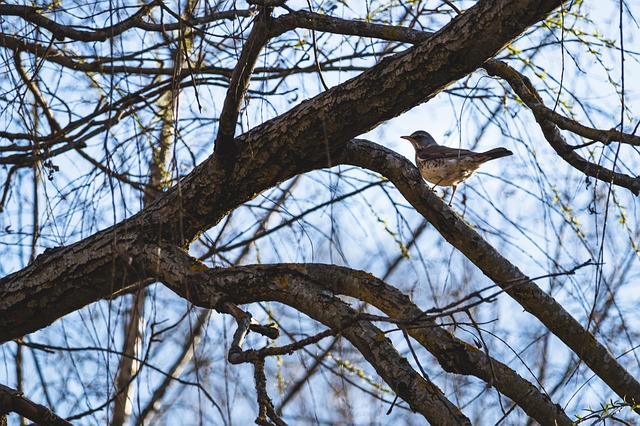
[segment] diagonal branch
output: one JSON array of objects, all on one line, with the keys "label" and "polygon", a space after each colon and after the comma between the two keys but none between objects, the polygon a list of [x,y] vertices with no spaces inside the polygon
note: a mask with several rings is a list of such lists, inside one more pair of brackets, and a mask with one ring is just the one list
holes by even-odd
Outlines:
[{"label": "diagonal branch", "polygon": [[340,161],[378,172],[389,179],[420,214],[424,216],[448,242],[456,248],[478,267],[482,272],[516,301],[527,311],[537,318],[581,359],[622,399],[640,401],[640,384],[601,343],[552,297],[539,288],[534,282],[504,257],[442,202],[425,184],[416,168],[407,159],[388,149],[365,140],[352,140]]},{"label": "diagonal branch", "polygon": [[5,415],[10,412],[18,413],[21,416],[35,422],[40,425],[53,426],[71,426],[71,423],[61,418],[47,408],[39,404],[34,403],[15,390],[0,384],[0,424]]},{"label": "diagonal branch", "polygon": [[30,78],[23,66],[19,51],[15,51],[13,56],[15,68],[23,82],[32,94],[36,102],[41,108],[46,118],[53,133],[59,133],[61,129],[52,112],[50,107],[38,87],[37,80],[37,74]]},{"label": "diagonal branch", "polygon": [[554,404],[547,394],[539,391],[533,384],[526,380],[507,365],[489,356],[475,347],[457,338],[432,320],[401,291],[372,275],[354,272],[345,268],[340,268],[323,265],[306,265],[304,273],[315,281],[321,281],[329,289],[337,294],[350,296],[374,306],[391,318],[399,319],[399,325],[405,330],[434,356],[444,370],[452,373],[475,376],[511,399],[529,416],[541,424],[549,423],[552,419],[558,424],[571,424],[571,421],[559,405]]},{"label": "diagonal branch", "polygon": [[[539,123],[548,141],[560,156],[572,166],[589,176],[627,188],[636,195],[640,195],[640,177],[634,177],[615,172],[599,165],[590,162],[574,152],[576,148],[568,145],[555,126],[587,138],[607,144],[616,141],[640,147],[640,137],[633,134],[612,130],[595,129],[568,118],[545,106],[531,82],[524,76],[503,62],[489,59],[483,66],[490,74],[506,79],[514,90],[531,110]],[[304,11],[299,11],[276,18],[272,31],[276,35],[293,28],[305,28],[332,33],[374,38],[405,43],[417,44],[431,37],[433,33],[403,27],[348,20]]]},{"label": "diagonal branch", "polygon": [[269,29],[272,18],[271,14],[273,9],[269,7],[263,7],[254,19],[252,29],[246,41],[231,78],[219,120],[218,131],[214,147],[214,152],[226,156],[235,154],[234,137],[239,114],[241,109],[241,105],[248,90],[252,74],[262,50],[270,38]]},{"label": "diagonal branch", "polygon": [[[458,374],[471,375],[495,386],[498,391],[510,398],[530,416],[543,424],[554,418],[560,424],[571,424],[570,418],[544,394],[506,365],[453,336],[430,319],[402,292],[370,274],[339,266],[316,264],[294,265],[289,264],[269,265],[258,265],[220,269],[210,269],[184,252],[176,249],[158,250],[145,250],[145,262],[153,268],[153,272],[161,281],[175,292],[198,306],[213,308],[220,306],[220,301],[227,299],[237,303],[247,303],[266,300],[279,300],[314,317],[309,311],[311,307],[297,303],[290,287],[292,280],[303,286],[320,286],[323,292],[327,290],[337,295],[347,295],[371,304],[389,316],[398,319],[407,332],[435,356],[446,371]],[[262,353],[262,356],[278,354],[284,352],[276,347],[259,351],[248,351],[237,356],[238,360],[251,360]],[[321,321],[336,330],[352,325],[359,315],[354,311],[340,321],[340,327]],[[319,304],[321,309],[329,309],[324,302]],[[282,283],[286,276],[286,284]]]}]

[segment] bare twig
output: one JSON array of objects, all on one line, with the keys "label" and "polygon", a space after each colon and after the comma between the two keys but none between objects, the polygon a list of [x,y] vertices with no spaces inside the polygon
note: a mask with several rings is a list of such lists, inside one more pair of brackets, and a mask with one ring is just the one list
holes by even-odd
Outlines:
[{"label": "bare twig", "polygon": [[257,395],[257,399],[259,406],[259,415],[255,422],[260,425],[270,425],[274,424],[280,426],[286,426],[286,424],[275,411],[273,404],[267,393],[266,382],[266,376],[264,370],[264,359],[260,359],[253,362],[254,368],[254,378],[256,386]]},{"label": "bare twig", "polygon": [[35,77],[31,78],[27,75],[26,71],[22,65],[19,50],[14,53],[14,61],[15,67],[22,80],[35,98],[36,102],[41,108],[53,132],[60,132],[61,128],[54,116],[49,106],[38,87],[35,80]]},{"label": "bare twig", "polygon": [[453,9],[457,14],[461,14],[462,12],[461,10],[454,5],[452,1],[448,0],[443,0],[443,2]]},{"label": "bare twig", "polygon": [[568,145],[558,129],[561,125],[575,133],[595,139],[607,144],[614,140],[622,141],[636,145],[640,144],[640,138],[634,135],[627,134],[617,131],[601,131],[583,126],[573,120],[569,120],[545,106],[541,97],[529,79],[502,61],[491,60],[486,62],[483,66],[490,75],[498,76],[507,81],[512,88],[522,100],[532,111],[544,134],[546,139],[559,156],[576,169],[588,176],[629,189],[635,196],[640,195],[640,177],[634,177],[608,169],[600,165],[588,161],[576,153],[576,148]]},{"label": "bare twig", "polygon": [[159,405],[171,384],[176,382],[174,377],[179,376],[181,371],[188,365],[194,354],[195,350],[199,343],[201,334],[205,328],[211,312],[210,310],[202,310],[199,315],[191,331],[182,344],[182,351],[173,364],[168,370],[161,384],[156,387],[152,395],[144,408],[140,412],[135,421],[136,426],[141,426],[145,424],[151,424],[148,420],[151,415],[156,411],[156,406]]},{"label": "bare twig", "polygon": [[[297,341],[291,344],[279,347],[270,347],[257,350],[235,351],[233,360],[229,359],[230,363],[237,364],[247,362],[255,362],[256,360],[263,359],[269,356],[291,355],[297,350],[309,345],[314,344],[327,337],[334,336],[340,332],[337,330],[330,329],[310,337]],[[355,319],[351,323],[356,322]]]},{"label": "bare twig", "polygon": [[0,4],[0,15],[9,15],[18,16],[38,27],[44,28],[48,30],[54,35],[55,39],[62,41],[66,38],[85,42],[94,41],[105,41],[121,34],[131,28],[136,27],[141,23],[142,18],[150,13],[155,5],[151,4],[143,4],[138,11],[128,18],[118,23],[108,27],[91,31],[86,31],[78,30],[70,26],[60,24],[46,17],[42,12],[42,8],[10,4]]}]

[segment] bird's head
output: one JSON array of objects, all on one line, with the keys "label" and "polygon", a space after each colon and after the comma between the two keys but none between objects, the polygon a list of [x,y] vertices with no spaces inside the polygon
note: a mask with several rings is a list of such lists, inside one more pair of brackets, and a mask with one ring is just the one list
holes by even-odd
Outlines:
[{"label": "bird's head", "polygon": [[405,139],[411,142],[416,150],[420,148],[423,148],[431,146],[438,145],[434,139],[429,133],[425,131],[420,130],[416,131],[409,136],[401,136],[401,138]]}]

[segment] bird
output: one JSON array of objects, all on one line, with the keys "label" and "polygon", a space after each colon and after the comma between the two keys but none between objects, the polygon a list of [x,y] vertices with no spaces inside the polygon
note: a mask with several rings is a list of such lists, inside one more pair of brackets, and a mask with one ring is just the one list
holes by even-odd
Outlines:
[{"label": "bird", "polygon": [[484,163],[491,160],[513,155],[511,151],[503,147],[495,148],[485,152],[476,152],[464,149],[452,148],[439,145],[427,131],[419,130],[407,136],[400,137],[411,142],[416,152],[415,158],[416,164],[421,175],[426,181],[439,186],[451,186],[453,190],[448,206],[451,206],[452,200],[458,185],[469,177]]}]

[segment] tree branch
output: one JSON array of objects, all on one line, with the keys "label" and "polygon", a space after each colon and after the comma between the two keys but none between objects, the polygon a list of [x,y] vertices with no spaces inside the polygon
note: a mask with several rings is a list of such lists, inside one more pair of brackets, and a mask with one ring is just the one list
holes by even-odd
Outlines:
[{"label": "tree branch", "polygon": [[397,324],[431,353],[436,358],[443,369],[452,373],[474,376],[495,387],[499,392],[508,397],[533,419],[543,425],[555,420],[557,424],[571,424],[571,421],[559,405],[554,404],[547,394],[540,391],[532,384],[523,378],[507,365],[494,358],[490,357],[475,347],[457,338],[439,325],[414,304],[408,296],[375,276],[361,272],[327,265],[312,264],[305,266],[304,273],[315,282],[322,282],[326,288],[337,294],[353,297],[372,305],[390,317],[395,319]]},{"label": "tree branch", "polygon": [[36,75],[30,78],[27,74],[23,66],[19,51],[15,51],[13,56],[15,68],[24,84],[25,84],[34,97],[35,101],[41,108],[53,133],[58,133],[61,131],[61,127],[56,120],[47,102],[38,87],[36,80]]},{"label": "tree branch", "polygon": [[[458,374],[472,375],[494,385],[498,391],[509,397],[530,416],[543,424],[554,418],[559,424],[571,424],[570,418],[544,394],[506,365],[458,339],[438,325],[416,306],[403,293],[370,274],[333,265],[311,264],[300,265],[290,264],[245,266],[221,269],[210,269],[184,252],[175,249],[161,250],[145,250],[145,262],[154,268],[153,273],[162,282],[182,297],[199,306],[219,309],[222,300],[228,300],[239,304],[270,300],[281,301],[313,317],[313,313],[308,311],[295,301],[294,295],[274,296],[291,291],[289,280],[294,280],[301,285],[321,286],[322,291],[330,291],[334,294],[350,296],[368,303],[385,313],[435,356],[446,371]],[[252,361],[260,357],[289,353],[290,347],[234,352],[236,362]],[[343,319],[339,328],[326,322],[320,321],[337,331],[349,326],[359,317],[355,311]]]},{"label": "tree branch", "polygon": [[[165,242],[186,246],[200,234],[214,225],[230,211],[265,190],[295,175],[336,164],[348,140],[434,96],[445,87],[478,67],[529,26],[543,18],[561,4],[561,0],[523,0],[515,3],[507,0],[479,2],[445,26],[427,41],[378,64],[360,75],[294,107],[288,112],[257,127],[236,139],[238,159],[230,170],[214,156],[195,168],[192,173],[135,216],[70,246],[47,251],[22,270],[0,279],[0,343],[39,329],[66,314],[147,278],[134,265],[143,245]],[[489,33],[491,38],[479,35]]]},{"label": "tree branch", "polygon": [[[550,144],[562,158],[575,168],[589,176],[627,188],[636,195],[640,195],[640,177],[632,177],[621,173],[617,173],[586,160],[573,151],[577,148],[569,146],[554,125],[584,137],[601,142],[607,145],[614,141],[640,146],[640,137],[635,135],[614,130],[602,130],[589,127],[563,116],[545,106],[529,79],[501,61],[489,60],[483,66],[490,75],[498,76],[506,80],[534,114]],[[281,16],[274,21],[273,30],[275,36],[287,30],[300,27],[326,32],[364,37],[370,37],[385,40],[416,44],[428,39],[433,33],[419,31],[410,28],[354,21],[302,11]]]},{"label": "tree branch", "polygon": [[634,177],[608,169],[600,165],[588,161],[575,152],[575,148],[567,144],[558,127],[570,130],[575,133],[608,144],[612,141],[619,141],[635,145],[640,145],[640,137],[616,131],[606,131],[594,129],[581,125],[575,121],[562,116],[544,105],[541,97],[529,79],[505,63],[497,60],[489,60],[483,66],[490,75],[497,76],[506,80],[523,102],[530,108],[541,128],[546,139],[559,156],[573,167],[588,176],[629,189],[636,196],[640,195],[640,177]]},{"label": "tree branch", "polygon": [[38,27],[47,29],[52,33],[55,39],[62,41],[66,38],[85,42],[98,41],[105,41],[114,37],[138,25],[143,17],[149,14],[155,6],[155,2],[148,4],[143,4],[138,11],[128,18],[123,21],[108,27],[102,29],[91,31],[86,31],[78,30],[70,26],[60,24],[46,17],[43,13],[42,8],[10,4],[0,4],[0,15],[13,16],[18,16]]},{"label": "tree branch", "polygon": [[10,412],[14,412],[40,425],[51,426],[71,426],[71,423],[61,418],[47,408],[39,404],[34,403],[15,390],[0,384],[0,421],[5,414]]},{"label": "tree branch", "polygon": [[17,16],[36,26],[50,31],[55,39],[62,41],[66,39],[83,42],[101,42],[112,39],[133,28],[138,28],[145,31],[166,32],[180,29],[187,25],[192,27],[224,19],[231,20],[241,17],[250,17],[255,13],[255,9],[238,10],[234,9],[225,11],[216,12],[197,18],[185,20],[178,15],[177,20],[182,22],[166,23],[152,23],[144,21],[144,17],[148,16],[159,3],[153,1],[148,4],[143,4],[137,12],[122,21],[105,28],[95,29],[91,31],[79,30],[71,26],[60,24],[46,17],[42,8],[11,4],[0,4],[0,16]]},{"label": "tree branch", "polygon": [[263,7],[253,21],[253,27],[243,47],[242,52],[234,69],[220,116],[217,135],[213,151],[223,156],[235,156],[234,136],[238,118],[241,108],[241,104],[248,90],[252,74],[260,54],[269,39],[269,28],[272,19],[271,15],[273,8]]},{"label": "tree branch", "polygon": [[276,17],[270,30],[271,37],[275,37],[288,31],[298,28],[302,28],[324,32],[346,35],[375,38],[383,40],[414,44],[423,42],[433,35],[433,33],[415,30],[407,27],[377,24],[361,21],[340,18],[324,14],[320,14],[308,11],[301,10]]},{"label": "tree branch", "polygon": [[[257,395],[257,400],[259,407],[259,413],[255,423],[259,425],[269,425],[286,426],[286,423],[283,422],[275,411],[273,404],[268,395],[267,388],[267,379],[264,371],[265,365],[264,359],[260,359],[253,362],[254,370],[254,378]],[[270,419],[274,422],[272,423],[267,419]]]},{"label": "tree branch", "polygon": [[345,327],[357,317],[357,312],[342,301],[330,294],[316,282],[304,275],[304,267],[298,265],[282,266],[276,265],[210,269],[180,249],[170,248],[157,249],[149,247],[144,250],[143,262],[153,268],[151,272],[162,282],[180,296],[201,307],[216,308],[225,299],[240,304],[261,301],[277,301],[292,306],[330,328],[340,330],[342,335],[352,343],[392,389],[416,411],[421,413],[433,424],[470,424],[467,418],[449,401],[435,385],[415,372],[405,358],[401,357],[382,331],[363,319]]},{"label": "tree branch", "polygon": [[340,160],[350,164],[376,171],[389,179],[420,214],[424,216],[447,241],[461,252],[489,278],[515,300],[528,312],[537,318],[582,360],[615,392],[623,399],[640,401],[640,384],[595,337],[576,320],[554,299],[542,290],[528,277],[504,257],[442,202],[428,187],[413,164],[395,152],[366,140],[353,140],[346,148]]}]

